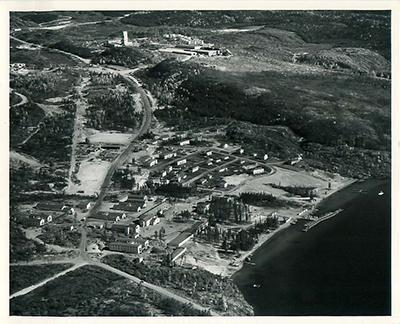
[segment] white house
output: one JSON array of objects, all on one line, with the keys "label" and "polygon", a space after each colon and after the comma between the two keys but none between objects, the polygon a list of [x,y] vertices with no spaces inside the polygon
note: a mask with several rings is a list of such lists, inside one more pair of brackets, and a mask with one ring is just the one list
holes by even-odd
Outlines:
[{"label": "white house", "polygon": [[182,159],[182,160],[177,161],[177,166],[178,166],[186,164],[187,160],[186,159]]}]

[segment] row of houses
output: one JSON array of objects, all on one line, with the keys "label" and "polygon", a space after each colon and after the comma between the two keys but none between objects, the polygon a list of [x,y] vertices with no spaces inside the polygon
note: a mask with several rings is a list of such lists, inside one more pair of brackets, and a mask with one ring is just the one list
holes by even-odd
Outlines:
[{"label": "row of houses", "polygon": [[264,160],[264,161],[268,160],[269,156],[267,153],[262,154],[254,153],[245,153],[245,150],[242,148],[240,148],[233,153],[233,154],[238,155],[246,155],[250,157],[251,158]]},{"label": "row of houses", "polygon": [[29,215],[26,217],[21,218],[20,221],[24,227],[40,227],[50,223],[53,221],[53,217],[52,215],[38,214],[32,214],[34,215]]},{"label": "row of houses", "polygon": [[[100,211],[90,218],[92,219],[101,220],[105,222],[109,222],[116,223],[127,218],[128,215],[124,212],[108,212]],[[160,222],[160,218],[156,215],[149,214],[141,215],[141,216],[135,220],[132,220],[135,225],[142,227],[146,227],[155,225]],[[125,228],[124,231],[130,233],[128,228],[132,225],[126,224],[119,224],[120,228]]]}]

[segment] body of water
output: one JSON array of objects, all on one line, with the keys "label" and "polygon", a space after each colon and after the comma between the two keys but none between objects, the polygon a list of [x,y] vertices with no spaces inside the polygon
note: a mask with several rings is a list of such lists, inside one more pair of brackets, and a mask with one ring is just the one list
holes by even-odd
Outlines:
[{"label": "body of water", "polygon": [[[320,207],[321,214],[343,207],[343,212],[306,232],[301,232],[305,222],[300,222],[277,234],[253,254],[254,265],[246,265],[232,277],[249,303],[254,307],[255,315],[381,315],[389,315],[391,311],[391,231],[390,182],[370,181],[354,184],[338,192],[326,199]],[[385,195],[377,196],[382,189]],[[254,284],[260,287],[255,289]]]}]

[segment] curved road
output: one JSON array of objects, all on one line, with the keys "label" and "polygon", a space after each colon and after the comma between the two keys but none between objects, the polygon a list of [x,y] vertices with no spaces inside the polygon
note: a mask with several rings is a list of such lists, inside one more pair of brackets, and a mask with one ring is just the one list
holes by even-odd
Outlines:
[{"label": "curved road", "polygon": [[27,97],[24,95],[15,91],[14,90],[15,95],[19,96],[21,99],[21,101],[13,105],[10,105],[10,109],[14,107],[16,107],[26,104],[28,101]]},{"label": "curved road", "polygon": [[[162,287],[151,284],[120,270],[100,262],[91,260],[86,251],[87,243],[87,234],[86,229],[87,219],[99,210],[116,169],[124,163],[132,152],[137,143],[137,139],[148,131],[150,127],[152,118],[152,105],[146,92],[141,88],[136,80],[122,71],[118,71],[108,68],[104,68],[110,72],[120,74],[128,83],[134,87],[141,96],[144,112],[142,122],[138,132],[134,137],[128,147],[114,160],[109,169],[103,182],[102,186],[95,204],[90,211],[81,230],[80,255],[75,261],[75,265],[39,283],[26,288],[11,295],[9,299],[26,294],[47,283],[52,280],[57,278],[86,264],[91,264],[112,272],[129,279],[162,295],[185,304],[189,304],[195,309],[203,311],[210,311],[210,315],[219,315],[219,314],[194,302],[191,300],[178,295],[171,291]],[[79,60],[84,63],[88,64],[89,60],[84,59],[74,54],[58,50],[54,51],[70,56]],[[26,42],[12,36],[10,37],[23,43],[41,48],[45,48],[40,45]]]},{"label": "curved road", "polygon": [[25,41],[14,36],[11,36],[10,34],[10,39],[12,39],[21,43],[35,47],[41,49],[45,49],[49,51],[52,51],[66,55],[70,57],[78,60],[86,64],[90,64],[90,59],[85,59],[79,56],[72,53],[71,53],[57,49],[50,48],[37,44]]},{"label": "curved road", "polygon": [[[107,190],[111,182],[112,177],[114,174],[117,168],[124,164],[124,163],[132,152],[135,147],[137,143],[136,141],[139,137],[148,132],[151,124],[152,116],[152,107],[150,102],[145,92],[142,88],[137,85],[137,83],[128,76],[124,75],[123,73],[119,73],[126,81],[136,89],[141,96],[143,105],[144,111],[142,122],[138,132],[134,137],[128,147],[114,160],[109,169],[107,173],[95,204],[90,211],[87,218],[90,218],[91,216],[96,214],[105,196]],[[113,73],[117,73],[114,69],[109,71]]]}]

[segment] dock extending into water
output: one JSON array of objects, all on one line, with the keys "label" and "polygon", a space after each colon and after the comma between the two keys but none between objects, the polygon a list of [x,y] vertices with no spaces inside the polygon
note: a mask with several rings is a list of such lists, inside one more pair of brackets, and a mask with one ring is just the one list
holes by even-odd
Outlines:
[{"label": "dock extending into water", "polygon": [[306,232],[317,225],[335,216],[340,213],[344,209],[339,209],[337,210],[329,213],[305,225],[303,232]]}]

